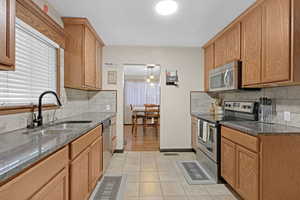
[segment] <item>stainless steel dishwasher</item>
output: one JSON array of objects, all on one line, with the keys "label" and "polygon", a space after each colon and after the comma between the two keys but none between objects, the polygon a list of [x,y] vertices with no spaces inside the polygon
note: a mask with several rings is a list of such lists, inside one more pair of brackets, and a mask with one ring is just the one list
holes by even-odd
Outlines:
[{"label": "stainless steel dishwasher", "polygon": [[105,172],[106,170],[109,165],[110,161],[112,157],[112,146],[111,129],[111,119],[107,119],[109,120],[105,120],[102,125],[103,144],[103,168]]}]

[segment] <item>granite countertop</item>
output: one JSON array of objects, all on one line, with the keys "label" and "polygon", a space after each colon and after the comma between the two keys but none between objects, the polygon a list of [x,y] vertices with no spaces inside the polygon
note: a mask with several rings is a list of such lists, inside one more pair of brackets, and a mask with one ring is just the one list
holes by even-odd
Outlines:
[{"label": "granite countertop", "polygon": [[273,135],[294,134],[299,134],[300,136],[300,128],[298,127],[289,126],[275,123],[264,123],[257,121],[237,120],[233,120],[229,118],[224,117],[224,115],[216,115],[208,113],[192,112],[191,115],[200,119],[201,119],[214,123],[218,123],[227,127],[235,129],[253,136],[268,135]]},{"label": "granite countertop", "polygon": [[58,120],[54,122],[57,123],[67,121],[93,121],[90,123],[77,125],[77,126],[58,133],[41,134],[40,128],[34,129],[21,129],[1,134],[0,135],[0,183],[5,181],[23,170],[33,164],[44,158],[59,149],[68,144],[82,135],[93,129],[99,125],[104,121],[116,115],[116,113],[83,113],[83,114]]},{"label": "granite countertop", "polygon": [[197,118],[205,120],[209,122],[215,123],[220,121],[223,120],[224,116],[223,114],[218,114],[206,113],[196,112],[192,112],[191,115]]},{"label": "granite countertop", "polygon": [[264,123],[256,121],[221,121],[220,124],[230,128],[232,128],[248,134],[254,136],[260,136],[264,135],[265,136],[270,135],[274,135],[299,134],[300,136],[300,128],[296,127],[279,124],[274,123],[268,124],[270,123]]}]

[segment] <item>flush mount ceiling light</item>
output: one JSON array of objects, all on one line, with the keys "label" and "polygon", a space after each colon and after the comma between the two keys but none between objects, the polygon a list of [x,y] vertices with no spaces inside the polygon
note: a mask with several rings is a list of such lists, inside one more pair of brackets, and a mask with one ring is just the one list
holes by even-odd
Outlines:
[{"label": "flush mount ceiling light", "polygon": [[178,7],[178,5],[176,1],[172,0],[163,0],[159,2],[158,2],[155,7],[156,12],[161,15],[165,16],[173,14],[177,11]]}]

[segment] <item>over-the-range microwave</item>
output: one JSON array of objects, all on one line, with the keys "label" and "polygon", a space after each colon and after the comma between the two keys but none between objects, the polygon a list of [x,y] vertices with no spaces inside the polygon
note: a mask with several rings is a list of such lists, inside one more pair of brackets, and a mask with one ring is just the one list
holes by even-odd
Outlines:
[{"label": "over-the-range microwave", "polygon": [[232,61],[234,62],[228,63],[220,67],[213,69],[209,71],[209,91],[212,92],[222,91],[235,90],[239,89],[240,87],[241,81],[240,83],[241,77],[241,62],[239,61]]}]

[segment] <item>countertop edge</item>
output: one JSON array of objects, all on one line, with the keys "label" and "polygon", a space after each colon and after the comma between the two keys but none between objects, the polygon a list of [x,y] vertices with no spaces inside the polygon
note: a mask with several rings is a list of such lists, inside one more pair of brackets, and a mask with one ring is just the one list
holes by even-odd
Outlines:
[{"label": "countertop edge", "polygon": [[[59,146],[55,147],[48,151],[42,153],[42,155],[40,156],[35,157],[10,170],[2,174],[0,174],[0,186],[4,185],[5,184],[14,178],[38,163],[39,162],[45,159],[53,154],[71,143],[82,136],[95,128],[100,125],[106,120],[116,116],[116,113],[109,113],[108,116],[98,122],[95,122],[91,124],[88,128],[82,129],[79,133],[75,135],[67,141]],[[71,118],[75,116],[70,117]],[[57,120],[60,121],[62,120]]]}]

